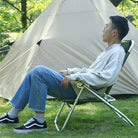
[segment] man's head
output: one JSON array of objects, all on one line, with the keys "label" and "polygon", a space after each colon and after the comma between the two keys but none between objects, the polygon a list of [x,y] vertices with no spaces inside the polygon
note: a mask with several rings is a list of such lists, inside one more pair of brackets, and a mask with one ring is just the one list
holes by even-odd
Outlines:
[{"label": "man's head", "polygon": [[129,30],[128,23],[127,19],[123,17],[119,16],[110,16],[110,20],[112,21],[113,27],[113,28],[118,30],[118,38],[121,40],[126,36]]},{"label": "man's head", "polygon": [[118,40],[117,39],[119,40],[117,41],[121,41],[127,34],[129,30],[128,23],[127,19],[123,17],[119,16],[110,16],[110,21],[107,25],[106,23],[106,26],[103,31],[103,41],[108,42],[113,40],[114,39]]}]

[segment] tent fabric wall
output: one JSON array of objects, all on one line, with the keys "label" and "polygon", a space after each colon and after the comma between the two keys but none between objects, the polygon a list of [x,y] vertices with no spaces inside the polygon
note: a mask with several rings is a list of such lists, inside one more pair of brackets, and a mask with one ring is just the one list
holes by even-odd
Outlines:
[{"label": "tent fabric wall", "polygon": [[[117,9],[111,4],[109,0],[53,0],[49,5],[32,24],[16,41],[11,48],[11,49],[5,59],[1,62],[0,67],[0,97],[11,99],[21,83],[28,71],[32,69],[38,65],[43,65],[53,69],[57,71],[64,69],[68,67],[88,67],[96,58],[108,45],[102,41],[102,31],[105,25],[109,20],[109,16],[117,15],[121,15]],[[119,78],[116,84],[112,89],[111,94],[138,94],[138,60],[137,62],[138,54],[138,41],[136,37],[138,34],[138,30],[129,22],[130,29],[129,33],[125,39],[133,39],[135,42],[135,46],[126,63],[123,69],[120,74]],[[42,40],[39,46],[37,42]]]}]

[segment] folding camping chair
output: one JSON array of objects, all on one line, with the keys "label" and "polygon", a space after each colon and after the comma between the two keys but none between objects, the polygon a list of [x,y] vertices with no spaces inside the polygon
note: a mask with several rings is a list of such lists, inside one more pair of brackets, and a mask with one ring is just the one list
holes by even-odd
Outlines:
[{"label": "folding camping chair", "polygon": [[[75,100],[73,99],[65,100],[67,99],[63,100],[62,99],[63,103],[62,102],[61,106],[55,118],[54,123],[57,130],[58,131],[63,131],[71,116],[74,110],[75,106],[81,104],[89,102],[100,101],[104,103],[110,108],[112,109],[114,113],[124,121],[129,124],[133,126],[134,126],[134,125],[128,117],[121,112],[110,103],[116,100],[116,99],[109,95],[110,89],[111,91],[112,86],[107,87],[106,91],[102,92],[100,92],[100,94],[95,90],[94,90],[87,84],[83,82],[75,81],[70,82],[72,83],[77,83],[77,87],[80,88],[80,91]],[[65,105],[66,103],[70,109],[70,110],[64,123],[61,129],[59,129],[59,127],[57,123],[58,121],[58,119],[60,115],[63,110],[63,108]],[[122,42],[122,45],[126,53],[123,64],[123,66],[125,62],[131,51],[133,46],[134,46],[134,41],[130,40],[126,40]],[[82,94],[84,89],[86,89],[96,98],[88,99],[80,99],[81,94]],[[72,107],[71,105],[72,103]]]}]

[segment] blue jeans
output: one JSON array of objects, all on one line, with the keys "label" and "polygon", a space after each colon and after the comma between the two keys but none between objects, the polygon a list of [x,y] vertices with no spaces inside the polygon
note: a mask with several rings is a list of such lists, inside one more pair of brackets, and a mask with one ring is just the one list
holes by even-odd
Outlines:
[{"label": "blue jeans", "polygon": [[76,98],[76,95],[70,83],[67,89],[65,89],[59,85],[64,77],[64,75],[43,66],[38,66],[28,73],[22,83],[14,96],[10,102],[15,108],[22,111],[28,103],[28,108],[33,110],[36,111],[44,112],[45,110],[47,95],[47,94],[58,98],[61,99],[72,99]]}]

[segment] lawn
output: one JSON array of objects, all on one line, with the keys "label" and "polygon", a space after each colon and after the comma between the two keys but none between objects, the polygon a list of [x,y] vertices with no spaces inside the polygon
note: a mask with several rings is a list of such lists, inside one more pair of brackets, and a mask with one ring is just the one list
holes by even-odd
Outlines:
[{"label": "lawn", "polygon": [[[77,138],[137,138],[138,136],[138,97],[136,96],[124,97],[120,96],[122,97],[117,97],[117,101],[112,104],[119,109],[126,115],[128,116],[135,125],[135,127],[129,125],[124,122],[119,118],[106,106],[102,103],[94,102],[96,103],[89,103],[77,106],[75,109],[75,111],[72,115],[72,116],[63,132],[57,132],[53,122],[57,112],[60,106],[61,102],[61,101],[54,100],[56,101],[47,101],[47,105],[45,115],[45,121],[46,119],[48,125],[48,129],[46,131],[38,132],[34,132],[26,134],[17,134],[13,133],[13,128],[17,126],[15,125],[8,125],[0,126],[0,137],[5,138],[33,138],[31,137],[40,138],[62,138],[66,137],[68,138],[72,137]],[[23,124],[33,116],[33,111],[29,110],[26,108],[24,111],[19,114],[20,124],[21,125]],[[0,101],[0,116],[3,112],[7,112],[11,107],[11,105],[7,102],[1,98]],[[66,108],[64,113],[62,114],[60,118],[59,125],[61,125],[66,116],[66,112],[68,111],[68,108]]]}]

